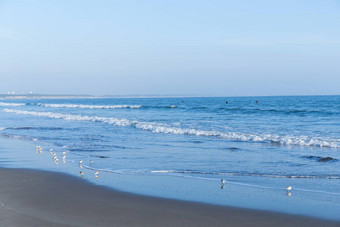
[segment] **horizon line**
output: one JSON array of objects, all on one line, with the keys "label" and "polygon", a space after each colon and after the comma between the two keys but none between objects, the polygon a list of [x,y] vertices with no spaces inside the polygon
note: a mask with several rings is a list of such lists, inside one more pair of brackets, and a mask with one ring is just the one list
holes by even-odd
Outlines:
[{"label": "horizon line", "polygon": [[302,94],[296,95],[298,94],[276,95],[212,95],[202,94],[194,95],[196,94],[186,95],[177,94],[171,95],[151,95],[153,94],[145,95],[136,95],[138,94],[132,95],[102,95],[80,94],[29,94],[31,93],[23,94],[1,94],[0,92],[0,98],[2,97],[21,98],[40,98],[44,97],[49,98],[204,98],[209,97],[214,98],[226,97],[230,98],[235,97],[280,97],[303,96],[339,96],[340,94]]}]

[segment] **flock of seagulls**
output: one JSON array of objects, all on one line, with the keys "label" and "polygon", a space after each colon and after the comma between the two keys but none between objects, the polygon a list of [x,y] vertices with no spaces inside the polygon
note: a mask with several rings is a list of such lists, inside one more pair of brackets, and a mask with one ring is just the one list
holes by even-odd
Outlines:
[{"label": "flock of seagulls", "polygon": [[[52,149],[50,149],[49,152],[51,155],[56,165],[57,164],[59,163],[59,160],[56,153],[52,151],[54,150]],[[288,186],[284,189],[286,189],[286,194],[287,196],[291,196],[292,194],[291,195],[292,186]],[[221,189],[224,189],[227,181],[225,179],[221,179]],[[38,153],[42,154],[43,150],[41,146],[37,146],[36,149],[36,153]],[[66,163],[66,151],[62,152],[62,162],[65,163]],[[79,166],[82,170],[83,166],[83,160],[80,160],[79,162]],[[99,176],[99,171],[96,171],[94,174],[95,178],[98,178]],[[80,171],[80,175],[83,179],[85,175],[83,171]],[[91,160],[89,161],[91,166],[93,165],[93,160]]]},{"label": "flock of seagulls", "polygon": [[42,151],[43,151],[41,146],[37,146],[36,149],[36,153],[40,153],[41,155]]},{"label": "flock of seagulls", "polygon": [[[83,166],[83,162],[84,164],[83,160],[80,160],[79,163],[79,168],[81,168],[82,170]],[[95,178],[99,178],[98,173],[99,175],[99,171],[96,171],[94,175],[95,175]],[[82,171],[80,171],[80,174],[83,179],[84,176],[84,172]],[[93,163],[93,160],[90,160],[90,164],[92,167]]]},{"label": "flock of seagulls", "polygon": [[[49,153],[54,161],[54,162],[57,166],[59,164],[59,160],[57,154],[58,153],[53,152],[53,149],[51,149],[50,148]],[[40,146],[36,146],[36,153],[38,154],[42,154],[43,152],[43,148]],[[66,163],[66,151],[62,152],[61,161],[64,163]],[[79,162],[79,166],[82,170],[83,166],[83,160],[80,160]],[[99,171],[96,171],[94,174],[95,178],[99,178]],[[80,175],[83,179],[85,175],[84,172],[84,171],[80,171]],[[94,160],[90,160],[90,165],[92,166],[94,162],[92,161]]]}]

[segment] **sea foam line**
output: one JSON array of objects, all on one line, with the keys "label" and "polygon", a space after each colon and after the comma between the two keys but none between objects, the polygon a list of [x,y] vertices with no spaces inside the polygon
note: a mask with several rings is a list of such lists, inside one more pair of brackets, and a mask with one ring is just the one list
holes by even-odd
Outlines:
[{"label": "sea foam line", "polygon": [[268,134],[261,135],[240,133],[238,132],[224,132],[209,130],[211,131],[175,127],[153,122],[147,122],[133,121],[126,119],[109,118],[105,117],[91,116],[76,115],[47,112],[43,112],[25,111],[9,109],[4,109],[3,112],[29,115],[41,117],[45,117],[75,121],[85,121],[100,122],[122,127],[128,127],[128,126],[147,131],[150,131],[154,133],[173,134],[180,135],[208,136],[235,141],[256,142],[268,142],[283,145],[288,145],[311,146],[319,147],[340,148],[340,140],[334,139],[310,138],[307,136],[283,136]]},{"label": "sea foam line", "polygon": [[[84,165],[83,167],[90,170],[116,174],[131,175],[137,175],[151,173],[182,173],[186,172],[179,171],[165,170],[153,171],[137,170],[133,171],[121,170],[111,170],[107,169],[93,168],[94,167]],[[230,184],[243,186],[248,187],[265,189],[280,190],[284,190],[284,189],[280,187],[276,187],[266,186],[256,184],[244,183],[238,182],[234,180],[226,180],[226,184]],[[221,179],[219,178],[200,177],[188,175],[184,175],[180,174],[182,175],[172,175],[170,176],[180,177],[199,180],[210,181],[220,182]],[[334,195],[340,195],[340,193],[320,190],[307,189],[296,187],[294,187],[294,191],[302,191],[307,192],[318,193]],[[268,177],[268,175],[262,175],[262,177]],[[251,175],[242,175],[245,176],[253,176]],[[304,177],[308,178],[310,177],[306,176]],[[234,175],[239,175],[237,174],[231,174]],[[336,178],[334,179],[338,179],[340,178]]]},{"label": "sea foam line", "polygon": [[48,107],[57,108],[72,108],[91,109],[120,109],[127,108],[134,109],[143,107],[140,105],[90,105],[72,104],[49,104],[37,103],[38,106]]},{"label": "sea foam line", "polygon": [[308,179],[340,179],[340,176],[330,175],[331,176],[324,175],[326,176],[308,175],[285,175],[265,174],[245,173],[228,173],[210,172],[190,171],[170,170],[152,170],[154,171],[150,171],[150,173],[172,173],[185,174],[204,175],[214,175],[229,176],[233,176],[258,177],[277,178],[289,178]]}]

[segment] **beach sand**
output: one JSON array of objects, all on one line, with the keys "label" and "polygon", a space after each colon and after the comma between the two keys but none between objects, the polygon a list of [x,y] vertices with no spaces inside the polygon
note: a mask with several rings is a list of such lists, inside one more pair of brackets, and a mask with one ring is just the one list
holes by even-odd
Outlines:
[{"label": "beach sand", "polygon": [[104,187],[91,184],[80,178],[58,173],[23,169],[8,169],[0,168],[0,226],[74,226],[310,226],[340,226],[340,222],[336,222],[306,217],[274,213],[255,210],[235,208],[166,199],[142,196],[117,191]]}]

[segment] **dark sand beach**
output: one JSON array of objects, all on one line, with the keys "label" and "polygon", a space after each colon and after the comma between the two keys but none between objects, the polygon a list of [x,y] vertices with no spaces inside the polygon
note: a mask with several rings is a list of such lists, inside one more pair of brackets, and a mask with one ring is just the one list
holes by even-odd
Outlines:
[{"label": "dark sand beach", "polygon": [[330,221],[305,217],[245,209],[218,206],[135,195],[117,191],[104,187],[91,184],[79,178],[57,173],[23,169],[8,169],[0,168],[0,226],[121,226],[310,226],[340,226],[339,222]]}]

